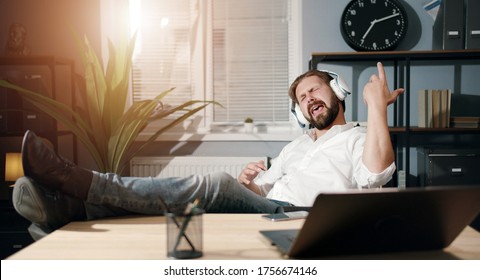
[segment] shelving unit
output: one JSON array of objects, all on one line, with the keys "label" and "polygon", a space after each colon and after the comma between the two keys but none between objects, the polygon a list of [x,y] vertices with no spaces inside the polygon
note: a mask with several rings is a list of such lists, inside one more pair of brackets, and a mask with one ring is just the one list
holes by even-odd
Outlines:
[{"label": "shelving unit", "polygon": [[[73,60],[50,56],[9,56],[0,58],[0,78],[9,79],[14,83],[26,88],[36,87],[32,90],[67,104],[75,105],[75,88],[74,81],[75,69]],[[1,88],[0,103],[1,114],[0,125],[0,138],[1,142],[0,149],[0,166],[4,168],[5,152],[21,152],[21,143],[25,130],[30,129],[40,136],[49,140],[57,151],[61,137],[66,137],[67,143],[72,145],[72,153],[73,161],[77,162],[76,136],[60,125],[52,118],[35,108],[31,104],[25,103],[15,91]],[[0,252],[2,259],[33,242],[27,230],[30,223],[14,211],[11,199],[12,188],[8,186],[14,182],[4,182],[4,176],[0,174],[1,182],[0,213],[2,224],[0,228],[0,237],[2,245]],[[4,169],[0,170],[4,175]],[[26,112],[20,110],[28,110]]]},{"label": "shelving unit", "polygon": [[[399,97],[404,105],[402,109],[396,101],[393,108],[394,112],[393,125],[390,129],[394,146],[396,153],[397,167],[402,167],[410,175],[410,157],[409,148],[413,146],[421,146],[423,141],[419,141],[414,137],[428,137],[436,135],[456,137],[462,137],[466,135],[480,135],[480,128],[422,128],[411,126],[410,118],[411,114],[410,108],[411,100],[411,69],[413,61],[417,65],[434,62],[441,63],[453,64],[454,62],[469,63],[476,61],[480,64],[480,50],[454,50],[450,51],[398,51],[376,52],[348,52],[326,53],[313,53],[309,65],[310,69],[318,68],[318,64],[347,65],[353,66],[358,64],[367,63],[371,65],[378,61],[393,63],[394,77],[393,88],[403,87],[407,92]],[[406,176],[406,183],[408,187],[410,184],[410,176]],[[404,164],[401,163],[403,151],[405,155],[405,160]],[[397,178],[394,178],[394,183],[396,186]],[[477,140],[476,146],[480,147],[480,145]],[[415,140],[413,144],[411,140]]]},{"label": "shelving unit", "polygon": [[[66,68],[70,73],[69,79],[71,98],[71,104],[75,104],[74,74],[75,68],[73,60],[51,56],[4,56],[0,58],[0,67],[6,68],[14,70],[17,68],[34,67],[47,67],[50,73],[50,82],[51,86],[48,90],[51,97],[57,100],[57,86],[58,74],[61,72],[56,68],[61,67]],[[40,133],[40,135],[50,140],[56,148],[58,145],[58,137],[64,135],[70,134],[71,132],[59,130],[57,126],[57,130],[50,133]],[[5,137],[23,136],[23,132],[13,132],[5,131],[0,134],[1,137]],[[77,159],[76,148],[74,151],[74,162]],[[74,146],[76,146],[76,138],[73,137]]]}]

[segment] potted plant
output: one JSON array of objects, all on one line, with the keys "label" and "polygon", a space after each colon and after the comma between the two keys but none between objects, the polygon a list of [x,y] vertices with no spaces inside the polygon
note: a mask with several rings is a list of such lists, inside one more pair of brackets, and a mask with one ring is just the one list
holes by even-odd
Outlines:
[{"label": "potted plant", "polygon": [[247,117],[246,119],[245,117],[244,124],[244,129],[246,133],[253,133],[254,129],[254,122],[252,118],[251,117]]},{"label": "potted plant", "polygon": [[[135,35],[131,40],[126,39],[116,47],[109,40],[109,60],[105,70],[86,37],[82,40],[79,36],[75,35],[80,52],[85,72],[83,77],[79,78],[80,98],[84,106],[73,108],[44,95],[26,89],[5,80],[0,80],[0,86],[15,90],[26,100],[70,129],[78,138],[88,151],[97,165],[98,171],[119,173],[136,154],[166,131],[187,119],[210,104],[219,104],[213,101],[192,100],[177,106],[165,106],[160,111],[158,108],[162,101],[163,97],[172,92],[174,88],[169,89],[159,94],[153,99],[135,102],[128,108],[128,91],[132,59],[135,41]],[[136,148],[132,145],[139,134],[151,121],[166,118],[176,112],[183,112],[180,116],[172,120],[149,137],[146,142]]]}]

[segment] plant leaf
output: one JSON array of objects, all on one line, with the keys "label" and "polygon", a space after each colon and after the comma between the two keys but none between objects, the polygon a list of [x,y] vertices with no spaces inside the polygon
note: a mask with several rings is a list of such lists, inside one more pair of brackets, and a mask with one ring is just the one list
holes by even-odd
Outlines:
[{"label": "plant leaf", "polygon": [[[78,99],[82,104],[74,104],[70,107],[47,96],[28,90],[4,80],[0,80],[0,86],[15,90],[26,100],[71,130],[85,147],[92,157],[100,172],[112,172],[116,173],[136,154],[166,131],[182,122],[210,104],[221,105],[213,101],[192,100],[176,106],[158,109],[159,105],[164,97],[175,89],[169,89],[159,94],[153,99],[135,102],[127,109],[129,97],[129,84],[131,72],[133,51],[135,47],[136,34],[129,40],[125,38],[117,47],[109,40],[109,57],[106,69],[98,58],[87,37],[81,38],[72,28],[72,32],[79,51],[84,68],[84,77],[74,73],[74,79],[80,91]],[[169,117],[175,113],[180,113],[180,117],[175,117],[172,121],[155,132],[147,141],[137,148],[132,148],[135,141],[139,135],[151,121]]]}]

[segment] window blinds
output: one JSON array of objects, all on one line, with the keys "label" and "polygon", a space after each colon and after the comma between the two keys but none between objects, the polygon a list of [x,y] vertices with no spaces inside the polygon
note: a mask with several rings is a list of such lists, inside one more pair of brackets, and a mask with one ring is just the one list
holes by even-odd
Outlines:
[{"label": "window blinds", "polygon": [[[210,5],[198,5],[198,0],[130,0],[134,7],[131,12],[135,18],[131,20],[138,39],[134,56],[132,82],[134,101],[153,97],[172,87],[177,88],[164,99],[164,103],[175,105],[193,99],[203,99],[208,96],[221,103],[225,108],[214,106],[210,122],[241,122],[248,116],[258,122],[275,123],[289,121],[289,105],[287,92],[289,84],[289,70],[291,58],[289,54],[289,41],[290,7],[289,0],[212,0]],[[201,28],[212,28],[212,30],[200,30],[205,34],[212,34],[205,39],[210,41],[212,61],[206,61],[206,65],[195,65],[193,56],[194,48],[206,46],[190,42],[198,30],[192,30],[192,25],[199,13],[209,16],[210,25],[201,25]],[[194,67],[211,71],[213,79],[204,81],[200,84],[213,84],[204,88],[211,88],[214,93],[205,93],[199,97],[194,94],[195,79],[203,79],[205,75],[193,75],[200,72]],[[212,9],[207,12],[201,9]],[[206,69],[211,65],[212,69]]]},{"label": "window blinds", "polygon": [[153,97],[170,88],[175,87],[175,90],[164,99],[164,103],[173,104],[179,104],[192,99],[192,78],[192,68],[190,36],[191,32],[190,25],[191,13],[189,0],[162,1],[156,0],[133,1],[136,6],[137,27],[138,39],[135,51],[133,65],[132,88],[135,101]]},{"label": "window blinds", "polygon": [[214,1],[213,10],[213,87],[215,99],[228,109],[215,108],[214,115],[214,122],[232,122],[241,121],[248,116],[257,121],[271,122],[288,121],[288,97],[287,93],[289,80],[288,73],[289,68],[288,41],[288,10],[287,0],[245,0],[239,1],[228,0],[224,1]]}]

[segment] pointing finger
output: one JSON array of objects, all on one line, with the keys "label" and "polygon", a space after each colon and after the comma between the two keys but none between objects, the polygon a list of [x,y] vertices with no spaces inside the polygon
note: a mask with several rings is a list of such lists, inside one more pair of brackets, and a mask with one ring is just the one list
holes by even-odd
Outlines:
[{"label": "pointing finger", "polygon": [[385,73],[383,65],[381,62],[377,62],[378,75],[380,80],[385,80]]}]

